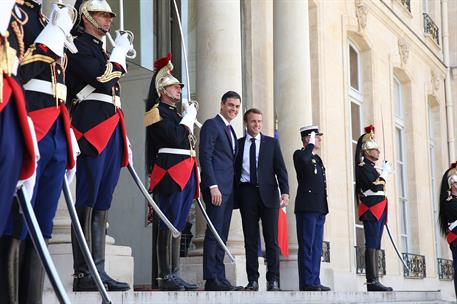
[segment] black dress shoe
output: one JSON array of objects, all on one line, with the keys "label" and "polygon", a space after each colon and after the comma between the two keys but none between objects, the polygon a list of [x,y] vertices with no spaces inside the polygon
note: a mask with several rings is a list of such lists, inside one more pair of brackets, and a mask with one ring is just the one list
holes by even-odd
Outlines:
[{"label": "black dress shoe", "polygon": [[130,287],[128,283],[115,280],[108,275],[105,271],[101,271],[99,272],[102,282],[108,286],[107,290],[110,291],[126,291],[130,289]]},{"label": "black dress shoe", "polygon": [[179,284],[183,286],[186,291],[190,291],[195,290],[199,287],[198,286],[197,284],[190,283],[186,281],[179,276],[175,274],[174,275],[175,281]]},{"label": "black dress shoe", "polygon": [[225,284],[217,279],[210,279],[205,281],[205,291],[230,291],[231,289],[231,287]]},{"label": "black dress shoe", "polygon": [[230,288],[230,291],[239,291],[244,290],[244,287],[242,286],[235,286],[230,283],[226,278],[223,279],[219,281],[221,282]]},{"label": "black dress shoe", "polygon": [[390,287],[385,286],[378,281],[377,280],[370,283],[367,283],[367,291],[374,291],[387,292],[392,291],[394,290]]},{"label": "black dress shoe", "polygon": [[323,292],[330,291],[331,291],[331,288],[328,287],[321,284],[318,285],[318,286],[320,289],[320,291],[325,291]]},{"label": "black dress shoe", "polygon": [[[90,274],[89,274],[79,273],[81,274],[76,274],[73,281],[73,292],[90,291],[98,291],[98,288],[95,282]],[[105,289],[108,289],[108,285],[104,282],[103,283]]]},{"label": "black dress shoe", "polygon": [[164,291],[184,291],[185,289],[183,285],[178,282],[174,276],[170,274],[163,277],[162,279],[158,280],[158,284],[159,290]]},{"label": "black dress shoe", "polygon": [[267,291],[281,291],[280,287],[279,286],[279,282],[276,280],[272,280],[274,281],[268,281],[267,284]]},{"label": "black dress shoe", "polygon": [[244,290],[249,291],[258,291],[259,287],[258,282],[256,281],[250,281],[246,287],[245,286]]},{"label": "black dress shoe", "polygon": [[320,286],[310,285],[304,285],[301,289],[300,287],[300,291],[322,291],[321,287]]}]

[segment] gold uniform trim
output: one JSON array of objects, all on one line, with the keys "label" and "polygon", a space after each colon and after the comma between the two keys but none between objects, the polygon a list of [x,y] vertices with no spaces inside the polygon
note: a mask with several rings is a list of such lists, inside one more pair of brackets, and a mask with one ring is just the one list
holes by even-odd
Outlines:
[{"label": "gold uniform trim", "polygon": [[375,185],[385,185],[385,181],[380,179],[379,177],[378,179],[377,179],[372,183]]},{"label": "gold uniform trim", "polygon": [[159,105],[158,103],[152,107],[150,111],[145,112],[144,117],[144,126],[147,127],[156,123],[160,121],[161,119],[160,112],[158,106]]},{"label": "gold uniform trim", "polygon": [[34,56],[33,52],[36,50],[36,46],[35,45],[31,45],[26,52],[23,57],[21,62],[21,66],[34,62],[39,61],[41,61],[49,64],[54,62],[56,60],[53,58],[45,55],[39,54],[35,54]]},{"label": "gold uniform trim", "polygon": [[103,75],[96,78],[99,82],[104,83],[108,82],[114,79],[115,78],[119,78],[122,76],[122,72],[118,71],[114,71],[113,73],[113,67],[112,63],[108,62],[106,66],[106,69]]}]

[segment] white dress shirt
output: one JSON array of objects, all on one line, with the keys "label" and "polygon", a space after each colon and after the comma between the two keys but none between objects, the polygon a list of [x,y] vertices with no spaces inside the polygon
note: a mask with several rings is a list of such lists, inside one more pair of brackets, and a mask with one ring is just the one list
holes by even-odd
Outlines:
[{"label": "white dress shirt", "polygon": [[[251,140],[252,136],[247,133],[246,132],[246,137],[244,145],[243,158],[241,175],[240,180],[240,182],[250,182],[250,148],[252,143]],[[259,132],[259,134],[253,138],[255,138],[256,150],[256,168],[258,168],[258,160],[260,148],[260,142],[261,135]],[[258,169],[257,172],[258,174]]]}]

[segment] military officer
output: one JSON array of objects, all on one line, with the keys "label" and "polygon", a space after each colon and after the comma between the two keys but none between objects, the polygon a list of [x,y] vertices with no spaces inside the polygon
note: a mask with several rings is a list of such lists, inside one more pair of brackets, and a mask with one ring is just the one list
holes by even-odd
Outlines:
[{"label": "military officer", "polygon": [[[69,7],[61,6],[55,6],[48,22],[46,17],[41,12],[41,4],[31,0],[25,0],[22,4],[15,7],[11,21],[11,29],[18,38],[18,56],[20,60],[18,75],[24,85],[27,110],[34,125],[40,158],[36,171],[36,182],[30,199],[45,241],[51,238],[53,223],[65,173],[71,178],[75,168],[75,160],[73,152],[77,150],[73,145],[69,117],[65,106],[66,90],[64,83],[65,62],[64,49],[65,44],[75,52],[77,51],[68,37],[76,15]],[[8,278],[13,299],[17,296],[17,283],[19,281],[20,303],[41,303],[42,292],[44,277],[44,270],[30,238],[26,238],[27,230],[16,205],[10,216],[4,233],[7,238],[11,238],[8,248],[7,266],[14,270]],[[23,254],[19,266],[19,243],[22,247]]]},{"label": "military officer", "polygon": [[[145,115],[145,125],[147,129],[147,136],[150,144],[148,158],[154,159],[149,190],[153,192],[158,199],[160,208],[177,229],[181,232],[185,227],[187,218],[193,199],[198,196],[198,185],[195,153],[194,148],[193,127],[196,117],[196,109],[194,104],[183,103],[184,113],[181,117],[176,107],[181,97],[181,91],[183,84],[171,75],[173,68],[171,60],[171,55],[157,60],[155,64],[155,73],[152,80],[148,102],[151,107]],[[172,239],[170,230],[161,221],[157,239],[157,251],[159,279],[159,290],[192,290],[198,287],[194,284],[190,284],[186,282],[179,276],[180,238]]]},{"label": "military officer", "polygon": [[457,296],[457,161],[450,166],[443,175],[441,184],[439,218],[439,224],[442,234],[446,236],[448,242],[452,253],[454,273],[454,289]]},{"label": "military officer", "polygon": [[380,283],[378,277],[377,261],[381,243],[381,239],[384,227],[387,221],[387,199],[385,195],[385,187],[386,179],[392,171],[390,164],[385,161],[380,172],[374,167],[379,158],[380,152],[378,144],[374,140],[375,127],[371,125],[365,128],[365,132],[359,139],[357,144],[355,156],[356,196],[359,200],[358,215],[364,226],[365,242],[365,259],[366,273],[367,291],[392,291],[392,287],[387,287]]},{"label": "military officer", "polygon": [[323,135],[315,124],[301,128],[300,132],[303,144],[303,148],[295,151],[293,157],[298,183],[297,195],[295,202],[295,209],[297,236],[299,247],[298,255],[299,287],[299,291],[328,291],[331,289],[321,284],[320,277],[320,267],[322,251],[323,235],[323,229],[325,221],[325,217],[328,212],[327,191],[325,169],[323,162],[317,153],[321,146],[321,136]]},{"label": "military officer", "polygon": [[[127,166],[131,161],[121,105],[119,80],[127,72],[126,53],[133,48],[126,34],[117,33],[114,47],[109,57],[103,48],[102,40],[110,29],[112,21],[115,16],[107,2],[103,0],[90,0],[82,3],[79,8],[81,33],[74,41],[79,54],[68,53],[67,81],[69,85],[69,100],[72,104],[72,125],[81,150],[77,165],[76,210],[93,258],[102,279],[109,291],[124,291],[130,288],[127,283],[116,281],[105,272],[105,246],[107,218],[113,195],[120,173],[121,167]],[[74,272],[73,291],[96,291],[97,287],[89,272],[76,238],[72,230],[72,240],[74,264]]]}]

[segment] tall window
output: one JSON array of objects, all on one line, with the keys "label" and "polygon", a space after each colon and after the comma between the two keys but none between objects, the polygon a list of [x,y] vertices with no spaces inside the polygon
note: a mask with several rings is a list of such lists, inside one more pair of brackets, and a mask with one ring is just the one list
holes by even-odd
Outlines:
[{"label": "tall window", "polygon": [[[363,123],[362,111],[363,101],[362,87],[363,81],[361,71],[361,61],[360,54],[355,46],[350,43],[349,46],[349,98],[351,105],[351,143],[352,151],[351,155],[354,162],[354,158],[358,138],[359,138],[362,133]],[[364,247],[364,239],[363,224],[359,220],[357,215],[358,205],[357,199],[354,194],[355,232],[356,246]],[[353,187],[355,187],[355,171],[353,177]]]},{"label": "tall window", "polygon": [[431,188],[433,204],[433,217],[435,225],[435,241],[436,257],[442,257],[441,252],[441,244],[440,240],[442,239],[437,222],[438,224],[439,206],[439,194],[437,190],[437,173],[436,162],[437,156],[436,149],[437,143],[434,135],[435,131],[434,124],[440,120],[436,119],[433,107],[429,104],[428,111],[428,131],[429,136],[428,140],[429,144],[429,157],[430,161],[431,183]]},{"label": "tall window", "polygon": [[394,76],[394,84],[393,93],[395,108],[395,135],[396,159],[395,170],[397,174],[396,178],[397,182],[397,198],[399,206],[400,216],[400,234],[402,250],[404,252],[409,252],[409,226],[408,221],[409,215],[408,210],[407,167],[407,160],[405,157],[405,133],[404,108],[403,87],[400,81]]}]

